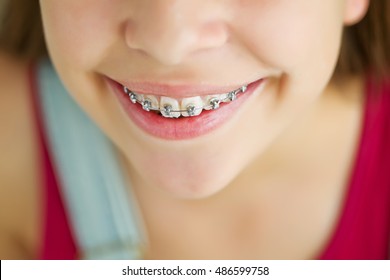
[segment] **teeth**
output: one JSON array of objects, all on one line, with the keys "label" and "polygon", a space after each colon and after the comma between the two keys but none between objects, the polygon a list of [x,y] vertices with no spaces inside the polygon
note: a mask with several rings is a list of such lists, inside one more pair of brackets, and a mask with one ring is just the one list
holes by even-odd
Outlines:
[{"label": "teeth", "polygon": [[144,100],[144,95],[142,94],[134,93],[136,96],[137,102],[141,103],[142,104]]},{"label": "teeth", "polygon": [[214,110],[219,108],[220,106],[220,102],[221,102],[218,98],[215,98],[211,99],[209,103],[212,109]]},{"label": "teeth", "polygon": [[200,115],[203,109],[203,102],[201,97],[199,96],[195,97],[186,98],[182,99],[181,106],[182,113],[181,114],[186,117],[191,116],[195,116]]},{"label": "teeth", "polygon": [[142,103],[142,108],[146,111],[150,111],[151,107],[152,109],[152,104],[151,100],[150,100],[146,98],[145,98],[143,102]]},{"label": "teeth", "polygon": [[131,92],[129,93],[129,97],[131,101],[131,102],[135,104],[137,101],[137,95],[135,93]]},{"label": "teeth", "polygon": [[219,94],[221,102],[228,102],[226,101],[228,98],[228,93],[225,93],[220,95]]},{"label": "teeth", "polygon": [[145,100],[149,100],[151,103],[151,108],[155,109],[158,108],[159,108],[159,101],[157,97],[153,95],[146,95],[145,98]]},{"label": "teeth", "polygon": [[238,89],[227,93],[210,95],[203,97],[198,96],[194,97],[184,98],[180,101],[176,99],[164,96],[159,97],[154,95],[145,95],[136,93],[130,90],[126,87],[123,87],[124,93],[129,96],[132,103],[139,103],[145,111],[159,111],[164,117],[173,118],[179,118],[181,115],[185,117],[193,116],[197,116],[201,114],[202,110],[214,110],[219,108],[221,103],[230,102],[236,99],[238,94],[246,92],[247,86],[245,85]]},{"label": "teeth", "polygon": [[237,97],[237,92],[235,91],[231,91],[233,92],[229,92],[227,95],[227,97],[230,101],[234,101]]},{"label": "teeth", "polygon": [[170,112],[173,111],[180,111],[180,109],[179,102],[175,99],[163,96],[160,100],[160,110],[161,114],[165,117],[174,118],[179,118],[181,114],[179,113],[181,112]]},{"label": "teeth", "polygon": [[123,89],[126,94],[130,95],[131,91],[126,87],[124,85]]},{"label": "teeth", "polygon": [[122,88],[124,89],[124,91],[129,97],[131,101],[131,102],[135,104],[137,101],[137,96],[134,92],[130,91],[127,87]]},{"label": "teeth", "polygon": [[220,105],[220,104],[224,98],[224,96],[222,95],[208,95],[210,96],[206,96],[205,100],[204,109],[207,110],[211,110],[218,109]]}]

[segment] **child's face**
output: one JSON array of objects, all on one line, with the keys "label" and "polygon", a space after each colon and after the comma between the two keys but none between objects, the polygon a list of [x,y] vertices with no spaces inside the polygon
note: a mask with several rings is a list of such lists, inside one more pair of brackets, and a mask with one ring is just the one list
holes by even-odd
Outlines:
[{"label": "child's face", "polygon": [[[231,182],[269,147],[279,134],[319,97],[330,80],[338,56],[343,25],[358,20],[363,14],[368,0],[140,0],[41,0],[46,39],[52,59],[64,83],[77,102],[118,146],[130,164],[133,175],[146,185],[157,186],[181,197],[205,197],[220,190]],[[132,104],[113,84],[119,82],[128,86],[131,90],[181,99],[190,96],[200,96],[204,98],[207,93],[222,93],[262,79],[236,100],[200,116],[168,119],[140,109],[141,104]],[[175,99],[168,104],[176,106]]]}]

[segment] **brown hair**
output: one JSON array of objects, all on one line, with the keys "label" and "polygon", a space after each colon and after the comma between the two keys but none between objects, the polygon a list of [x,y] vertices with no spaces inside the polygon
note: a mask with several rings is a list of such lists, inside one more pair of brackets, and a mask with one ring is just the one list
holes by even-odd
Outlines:
[{"label": "brown hair", "polygon": [[[380,78],[390,77],[390,4],[388,0],[371,0],[370,6],[364,19],[357,24],[350,27],[345,28],[339,61],[335,72],[337,76],[360,74],[369,72]],[[3,13],[0,34],[0,48],[16,55],[32,60],[37,59],[47,54],[44,39],[40,15],[39,0],[6,0]]]},{"label": "brown hair", "polygon": [[358,24],[345,28],[339,61],[336,70],[336,74],[358,74],[370,72],[375,76],[379,78],[384,78],[388,79],[390,76],[390,1],[386,0],[371,0],[367,15]]},{"label": "brown hair", "polygon": [[4,2],[0,8],[4,10],[0,14],[0,49],[4,50],[14,55],[27,59],[34,60],[46,55],[47,54],[46,50],[40,13],[39,0],[3,0]]}]

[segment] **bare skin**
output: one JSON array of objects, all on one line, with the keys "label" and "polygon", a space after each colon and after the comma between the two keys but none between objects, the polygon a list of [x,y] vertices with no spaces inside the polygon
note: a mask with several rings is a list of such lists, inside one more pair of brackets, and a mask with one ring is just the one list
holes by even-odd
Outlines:
[{"label": "bare skin", "polygon": [[42,212],[41,205],[42,196],[38,172],[40,167],[36,132],[28,89],[27,72],[27,63],[20,61],[0,53],[0,109],[1,115],[0,119],[2,130],[0,141],[1,158],[0,165],[0,259],[28,259],[37,257],[36,253],[40,244],[41,232],[41,216]]},{"label": "bare skin", "polygon": [[[234,180],[224,191],[203,200],[176,200],[162,192],[140,186],[137,176],[132,170],[131,165],[127,167],[138,199],[149,236],[150,246],[146,251],[145,258],[156,259],[214,259],[219,258],[250,259],[267,258],[304,259],[318,257],[331,235],[340,214],[360,134],[362,111],[362,84],[356,79],[350,79],[341,87],[330,87],[308,111],[276,140],[267,152]],[[0,254],[0,259],[24,259],[37,258],[42,238],[42,194],[37,136],[26,77],[27,64],[2,54],[0,58],[0,107],[2,134],[0,141]]]},{"label": "bare skin", "polygon": [[[319,101],[298,121],[275,142],[270,149],[221,193],[204,200],[194,201],[177,201],[161,193],[147,192],[152,188],[145,188],[137,185],[136,177],[132,179],[143,212],[150,238],[151,249],[146,254],[147,258],[156,259],[208,259],[212,258],[241,259],[307,259],[318,258],[330,237],[341,213],[349,177],[354,161],[355,153],[360,136],[362,111],[362,84],[356,80],[351,80],[346,86],[337,90],[330,88]],[[176,230],[172,231],[173,224]]]}]

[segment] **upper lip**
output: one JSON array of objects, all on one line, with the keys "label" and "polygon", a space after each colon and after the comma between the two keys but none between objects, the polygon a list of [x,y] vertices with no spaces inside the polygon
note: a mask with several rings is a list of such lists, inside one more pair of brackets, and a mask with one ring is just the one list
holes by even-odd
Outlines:
[{"label": "upper lip", "polygon": [[199,96],[217,94],[227,93],[238,89],[242,87],[258,81],[258,80],[252,82],[242,83],[234,85],[219,86],[215,85],[202,85],[180,84],[176,85],[159,83],[153,82],[142,82],[120,81],[115,81],[118,83],[132,91],[142,94],[149,94],[159,96],[184,97]]}]

